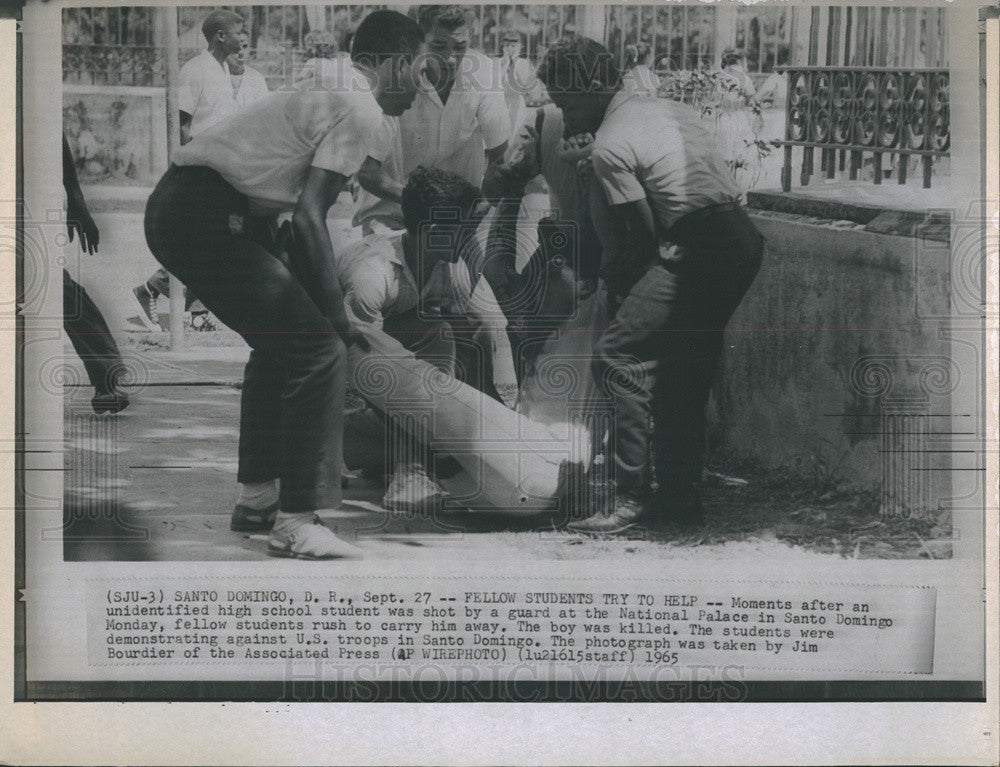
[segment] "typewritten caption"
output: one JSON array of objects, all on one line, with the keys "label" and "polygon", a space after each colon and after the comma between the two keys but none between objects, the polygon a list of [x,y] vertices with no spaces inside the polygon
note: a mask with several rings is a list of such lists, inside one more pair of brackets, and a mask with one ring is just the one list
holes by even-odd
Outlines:
[{"label": "typewritten caption", "polygon": [[640,590],[531,588],[476,590],[426,582],[419,590],[394,583],[376,587],[367,578],[364,589],[319,579],[285,579],[289,584],[267,589],[239,586],[225,580],[175,579],[168,581],[90,582],[88,592],[88,647],[90,664],[221,663],[271,663],[315,659],[346,664],[371,662],[534,664],[590,664],[657,667],[690,664],[739,664],[752,668],[846,671],[887,670],[920,674],[932,672],[935,596],[934,589],[820,584],[750,584],[670,583]]}]

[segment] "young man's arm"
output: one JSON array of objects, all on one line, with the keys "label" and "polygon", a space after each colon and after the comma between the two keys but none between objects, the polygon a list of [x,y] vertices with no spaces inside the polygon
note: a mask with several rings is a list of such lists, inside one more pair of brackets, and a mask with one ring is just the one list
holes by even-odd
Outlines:
[{"label": "young man's arm", "polygon": [[315,167],[310,167],[303,189],[293,214],[292,223],[298,247],[293,249],[292,267],[316,304],[324,313],[338,332],[347,334],[349,327],[339,281],[335,268],[333,249],[326,223],[327,213],[336,201],[346,181],[346,177],[339,173]]},{"label": "young man's arm", "polygon": [[196,112],[203,93],[203,73],[199,66],[200,60],[196,57],[182,66],[179,73],[178,96],[178,103],[180,126],[180,144],[183,146],[191,140],[191,127],[194,113]]},{"label": "young man's arm", "polygon": [[592,158],[594,172],[610,206],[615,239],[621,244],[616,249],[617,258],[604,265],[604,277],[609,293],[614,297],[622,298],[658,255],[658,237],[655,217],[648,203],[645,189],[634,166],[634,160],[627,146],[615,146],[595,145]]},{"label": "young man's arm", "polygon": [[190,113],[181,110],[179,111],[180,129],[180,145],[184,145],[191,140],[191,128],[193,117]]},{"label": "young man's arm", "polygon": [[368,154],[358,174],[358,183],[367,191],[382,199],[399,204],[405,182],[392,176],[386,169],[386,163],[399,149],[399,127],[397,118],[384,116],[374,135]]},{"label": "young man's arm", "polygon": [[603,276],[610,295],[619,300],[623,298],[658,255],[658,241],[653,213],[647,201],[643,199],[610,207],[612,223],[620,245],[617,258],[605,266]]},{"label": "young man's arm", "polygon": [[517,222],[523,193],[516,196],[505,196],[499,199],[495,216],[491,222],[481,263],[469,263],[474,288],[480,278],[485,278],[497,300],[503,305],[516,295],[516,264]]},{"label": "young man's arm", "polygon": [[514,149],[510,163],[496,165],[497,210],[489,231],[482,265],[472,264],[474,282],[482,275],[486,278],[496,299],[503,305],[516,294],[517,223],[526,184],[540,172],[539,164],[538,132],[529,126],[525,126]]},{"label": "young man's arm", "polygon": [[370,155],[365,160],[358,174],[358,181],[362,188],[384,200],[397,203],[401,203],[404,184],[383,170],[383,163]]},{"label": "young man's arm", "polygon": [[[508,147],[508,140],[511,134],[510,118],[502,88],[484,94],[477,109],[477,118],[486,148],[485,153],[487,165],[482,186],[483,192],[487,199],[494,200],[500,196],[498,170],[502,164]],[[496,82],[500,82],[499,75]]]},{"label": "young man's arm", "polygon": [[97,253],[99,241],[99,230],[91,215],[87,206],[79,183],[74,160],[64,133],[62,139],[63,173],[63,182],[67,197],[67,228],[70,241],[74,240],[74,232],[79,235],[81,248],[90,255]]},{"label": "young man's arm", "polygon": [[491,201],[495,201],[501,193],[500,188],[499,173],[508,145],[505,140],[503,143],[492,149],[487,149],[485,153],[487,166],[484,175],[482,189],[485,197]]}]

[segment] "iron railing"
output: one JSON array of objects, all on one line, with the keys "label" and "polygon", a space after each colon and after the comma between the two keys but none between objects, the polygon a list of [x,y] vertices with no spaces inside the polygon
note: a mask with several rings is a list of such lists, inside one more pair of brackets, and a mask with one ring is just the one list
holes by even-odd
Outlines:
[{"label": "iron railing", "polygon": [[[786,123],[785,139],[775,142],[785,148],[781,187],[787,192],[791,189],[794,149],[801,148],[801,185],[806,186],[815,172],[815,152],[820,154],[820,173],[830,180],[846,169],[850,180],[857,180],[865,160],[871,160],[874,184],[879,184],[895,170],[898,184],[906,184],[910,159],[918,157],[922,168],[924,189],[931,186],[934,160],[948,156],[950,142],[949,102],[949,70],[942,68],[899,69],[891,68],[810,66],[806,67],[781,67],[787,77]],[[882,167],[888,158],[890,167]]]},{"label": "iron railing", "polygon": [[[72,8],[63,10],[63,81],[70,84],[91,85],[163,87],[165,68],[161,49],[156,44],[152,8]],[[224,8],[238,12],[248,21],[254,52],[250,65],[264,74],[270,88],[276,88],[295,74],[306,58],[305,35],[315,28],[333,32],[341,49],[346,50],[350,33],[369,11],[389,6],[358,4],[317,6],[181,6],[178,13],[181,65],[205,48],[200,29],[200,21],[213,8]],[[535,63],[550,44],[577,28],[578,5],[509,5],[485,4],[470,7],[472,18],[472,45],[490,55],[500,54],[502,34],[505,30],[517,30],[521,35],[524,56]]]},{"label": "iron railing", "polygon": [[[165,87],[165,75],[164,48],[157,46],[63,44],[63,83],[75,85]],[[271,90],[291,84],[306,60],[306,51],[289,43],[267,49],[252,51],[249,65],[263,74]],[[202,51],[198,48],[181,48],[179,59],[181,66]]]}]

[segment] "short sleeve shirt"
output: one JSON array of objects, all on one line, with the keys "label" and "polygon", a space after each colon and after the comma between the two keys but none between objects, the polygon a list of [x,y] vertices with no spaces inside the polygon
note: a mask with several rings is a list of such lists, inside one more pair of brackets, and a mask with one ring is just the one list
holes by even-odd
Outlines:
[{"label": "short sleeve shirt", "polygon": [[512,136],[516,136],[524,122],[528,118],[525,100],[526,95],[531,92],[537,81],[533,70],[527,59],[517,58],[512,61],[501,57],[498,61],[503,75],[505,98],[512,130]]},{"label": "short sleeve shirt", "polygon": [[172,162],[178,165],[197,165],[213,168],[236,189],[263,208],[280,211],[294,209],[310,166],[349,176],[356,174],[367,155],[372,139],[382,120],[382,111],[368,88],[359,88],[348,91],[318,90],[275,91],[253,104],[244,111],[211,128],[174,152]]},{"label": "short sleeve shirt", "polygon": [[190,131],[192,138],[237,112],[239,108],[233,90],[228,64],[224,61],[221,63],[206,49],[183,65],[179,74],[179,86],[178,90],[179,110],[192,116]]},{"label": "short sleeve shirt", "polygon": [[[375,133],[370,147],[368,156],[381,163],[381,171],[391,178],[400,180],[404,178],[399,118],[385,115]],[[355,201],[354,226],[361,226],[365,221],[377,217],[397,223],[396,228],[402,228],[402,207],[396,202],[382,199],[359,185]]]},{"label": "short sleeve shirt", "polygon": [[402,232],[372,234],[344,251],[337,260],[338,275],[343,289],[348,316],[353,321],[381,328],[385,318],[423,307],[435,306],[445,314],[463,314],[469,311],[472,298],[471,276],[467,264],[461,259],[453,263],[438,262],[427,277],[423,286],[419,287],[404,258]]},{"label": "short sleeve shirt", "polygon": [[438,167],[455,173],[476,186],[481,186],[485,169],[484,150],[498,147],[509,139],[511,130],[503,83],[503,73],[498,62],[477,51],[469,51],[463,56],[455,83],[446,103],[442,104],[436,90],[425,79],[413,105],[399,119],[403,143],[404,172],[408,174],[418,166]]},{"label": "short sleeve shirt", "polygon": [[612,100],[602,124],[595,137],[593,156],[594,171],[609,203],[614,206],[647,198],[662,233],[683,216],[707,206],[738,200],[739,191],[724,160],[715,148],[712,136],[693,108],[678,102],[622,91]]},{"label": "short sleeve shirt", "polygon": [[[502,70],[498,62],[477,51],[469,51],[463,58],[456,82],[446,103],[442,104],[436,90],[424,79],[413,105],[398,118],[388,118],[373,146],[372,158],[382,162],[382,171],[401,184],[417,166],[436,167],[453,172],[477,187],[481,186],[485,171],[485,150],[500,146],[510,138],[510,121],[504,91]],[[403,220],[400,206],[362,190],[356,202],[355,225],[359,225],[377,216],[399,222]]]},{"label": "short sleeve shirt", "polygon": [[241,111],[267,95],[269,91],[265,78],[260,72],[250,67],[245,67],[242,81],[235,94],[235,99],[238,111]]}]

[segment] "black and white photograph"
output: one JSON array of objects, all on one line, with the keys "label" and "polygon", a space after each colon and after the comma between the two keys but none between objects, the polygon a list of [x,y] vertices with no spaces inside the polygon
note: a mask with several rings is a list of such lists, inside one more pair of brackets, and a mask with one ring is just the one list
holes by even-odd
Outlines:
[{"label": "black and white photograph", "polygon": [[0,218],[4,238],[16,243],[17,414],[17,692],[21,700],[532,702],[987,701],[987,656],[996,617],[984,609],[996,531],[995,268],[998,187],[989,172],[993,16],[972,3],[847,4],[731,3],[456,5],[98,5],[28,0],[17,21],[21,172],[16,219]]},{"label": "black and white photograph", "polygon": [[[762,557],[951,558],[954,498],[974,494],[977,434],[958,434],[950,417],[964,367],[938,328],[951,311],[948,216],[951,197],[948,10],[933,7],[867,9],[780,6],[429,6],[403,8],[407,20],[369,6],[67,7],[62,13],[64,180],[70,229],[81,234],[80,274],[65,278],[66,361],[44,369],[66,399],[65,557],[73,561],[512,555],[518,559],[619,556],[622,540],[634,540],[636,559],[758,554]],[[372,56],[409,56],[416,64],[384,74]],[[305,104],[337,101],[339,112],[309,116]],[[127,518],[143,536],[101,525]],[[320,133],[317,124],[292,119],[333,121],[341,133]]]}]

